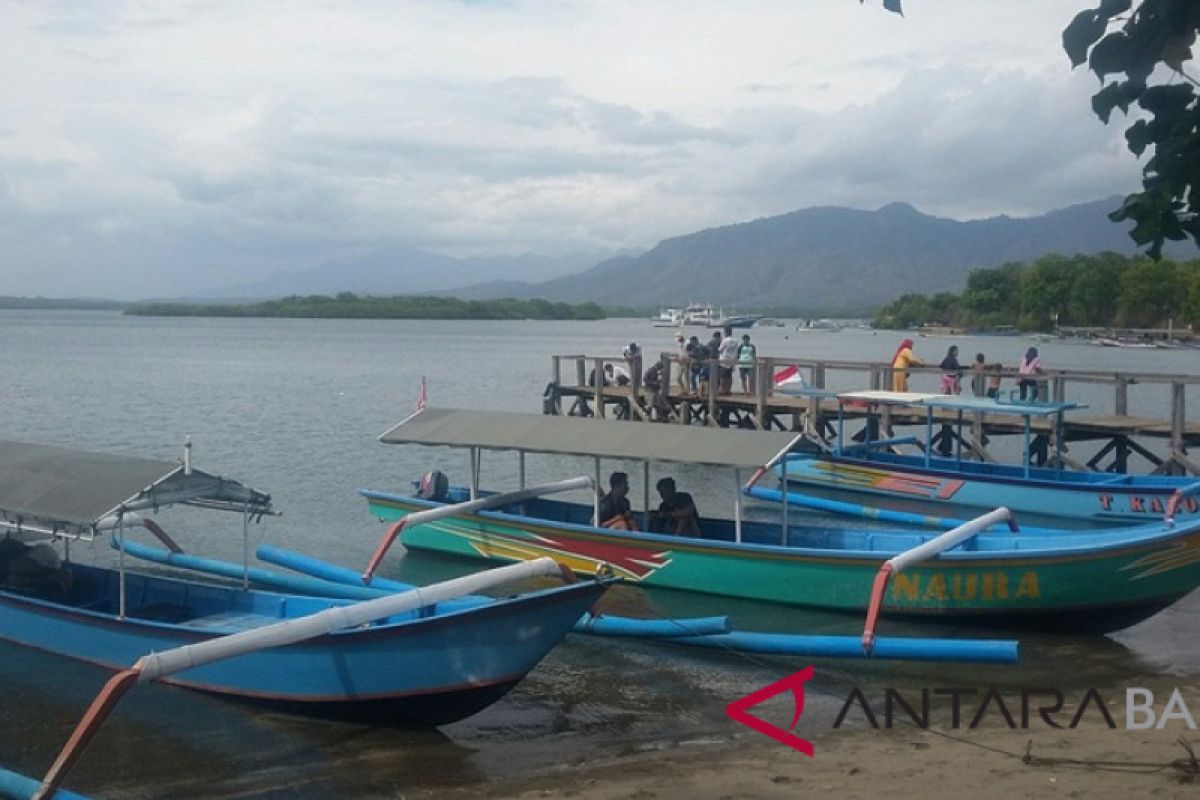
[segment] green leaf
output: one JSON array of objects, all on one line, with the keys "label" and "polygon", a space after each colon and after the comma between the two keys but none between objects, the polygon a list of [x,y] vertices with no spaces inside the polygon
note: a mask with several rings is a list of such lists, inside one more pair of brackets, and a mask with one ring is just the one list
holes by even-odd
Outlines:
[{"label": "green leaf", "polygon": [[1193,58],[1190,46],[1195,37],[1194,31],[1181,35],[1176,35],[1169,38],[1163,47],[1161,55],[1163,63],[1177,72],[1181,72],[1183,68],[1183,63]]},{"label": "green leaf", "polygon": [[1139,120],[1127,130],[1125,134],[1129,150],[1139,157],[1141,156],[1147,146],[1153,142],[1153,138],[1148,125],[1145,120]]},{"label": "green leaf", "polygon": [[1062,35],[1063,47],[1071,62],[1072,67],[1076,67],[1086,61],[1089,48],[1102,37],[1107,29],[1107,19],[1103,19],[1092,10],[1088,9],[1078,13],[1068,26],[1064,30]]},{"label": "green leaf", "polygon": [[1191,103],[1194,96],[1192,87],[1188,84],[1180,84],[1152,87],[1143,92],[1138,104],[1157,117],[1174,117],[1182,114]]},{"label": "green leaf", "polygon": [[1109,34],[1099,41],[1091,50],[1089,61],[1089,66],[1102,79],[1109,74],[1123,72],[1130,66],[1133,55],[1128,36],[1123,32],[1118,31]]},{"label": "green leaf", "polygon": [[1108,124],[1113,109],[1119,107],[1122,111],[1127,113],[1130,100],[1127,94],[1124,83],[1112,82],[1092,96],[1092,108],[1103,123]]}]

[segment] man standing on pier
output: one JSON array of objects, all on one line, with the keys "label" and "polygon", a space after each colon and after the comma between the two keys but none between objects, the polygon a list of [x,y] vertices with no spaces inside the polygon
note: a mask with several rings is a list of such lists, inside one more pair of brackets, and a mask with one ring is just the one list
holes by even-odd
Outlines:
[{"label": "man standing on pier", "polygon": [[[722,395],[732,394],[733,371],[737,361],[738,343],[733,336],[733,331],[731,327],[724,327],[724,338],[720,340],[718,347],[719,368],[720,380],[718,387],[718,393]],[[721,334],[714,334],[714,339]]]}]

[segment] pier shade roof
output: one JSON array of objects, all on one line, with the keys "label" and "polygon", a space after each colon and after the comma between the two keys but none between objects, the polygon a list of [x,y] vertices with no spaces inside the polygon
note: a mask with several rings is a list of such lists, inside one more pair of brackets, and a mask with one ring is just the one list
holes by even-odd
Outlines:
[{"label": "pier shade roof", "polygon": [[9,528],[20,524],[70,535],[93,534],[98,523],[116,513],[166,506],[177,503],[260,514],[273,513],[269,495],[251,489],[240,483],[194,469],[188,473],[180,463],[114,455],[59,447],[0,440],[0,518]]},{"label": "pier shade roof", "polygon": [[674,424],[659,424],[521,413],[428,408],[398,424],[380,437],[383,443],[482,448],[647,461],[675,462],[753,468],[763,465],[795,439],[795,433],[737,429],[706,428]]},{"label": "pier shade roof", "polygon": [[1049,416],[1071,410],[1086,408],[1086,405],[1073,402],[1044,402],[1001,399],[963,395],[953,395],[887,391],[882,389],[862,391],[837,393],[837,399],[842,403],[866,403],[880,405],[914,406],[987,413],[1026,416]]}]

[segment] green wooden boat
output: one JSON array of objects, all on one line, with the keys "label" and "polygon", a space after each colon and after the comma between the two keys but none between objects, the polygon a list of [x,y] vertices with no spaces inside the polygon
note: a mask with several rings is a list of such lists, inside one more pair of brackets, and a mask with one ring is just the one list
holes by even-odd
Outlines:
[{"label": "green wooden boat", "polygon": [[[739,492],[732,520],[702,518],[700,538],[601,528],[594,525],[595,504],[550,500],[545,494],[563,490],[554,485],[488,497],[477,486],[453,489],[436,498],[363,490],[372,512],[383,521],[413,520],[393,525],[367,571],[371,573],[397,532],[406,547],[478,559],[510,561],[550,556],[580,573],[610,572],[631,583],[857,613],[867,611],[873,581],[883,565],[945,534],[918,530],[875,530],[792,523],[783,504],[778,523],[744,522]],[[1200,584],[1200,521],[1169,525],[1160,522],[1121,529],[1019,532],[982,526],[931,559],[896,572],[882,598],[883,614],[930,615],[1081,630],[1114,630],[1144,619],[1179,599]],[[795,438],[788,434],[476,412],[429,409],[383,434],[383,442],[461,446],[472,450],[472,475],[477,475],[480,449],[588,455],[601,458],[688,462],[746,468],[782,458]]]}]

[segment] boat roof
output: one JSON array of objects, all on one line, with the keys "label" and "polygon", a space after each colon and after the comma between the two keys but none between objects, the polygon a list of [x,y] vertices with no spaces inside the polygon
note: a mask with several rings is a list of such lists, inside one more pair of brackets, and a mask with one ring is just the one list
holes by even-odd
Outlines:
[{"label": "boat roof", "polygon": [[525,413],[427,408],[398,424],[379,437],[383,443],[481,448],[647,461],[675,462],[753,468],[763,465],[791,443],[796,433],[701,427],[666,423],[658,424],[592,418],[588,419]]},{"label": "boat roof", "polygon": [[179,504],[246,512],[256,515],[273,513],[270,496],[230,480],[196,469],[187,469],[180,463],[92,452],[68,448],[0,440],[0,523],[11,528],[26,526],[63,535],[87,536],[95,533],[101,522],[118,514]]},{"label": "boat roof", "polygon": [[[836,399],[842,404],[863,403],[878,405],[911,406],[985,413],[1040,417],[1056,415],[1070,410],[1086,408],[1086,404],[1071,402],[1035,402],[1012,399],[910,392],[898,392],[882,390],[836,392]],[[803,397],[811,390],[798,389],[791,393]],[[823,398],[830,395],[824,390],[816,390]]]}]

